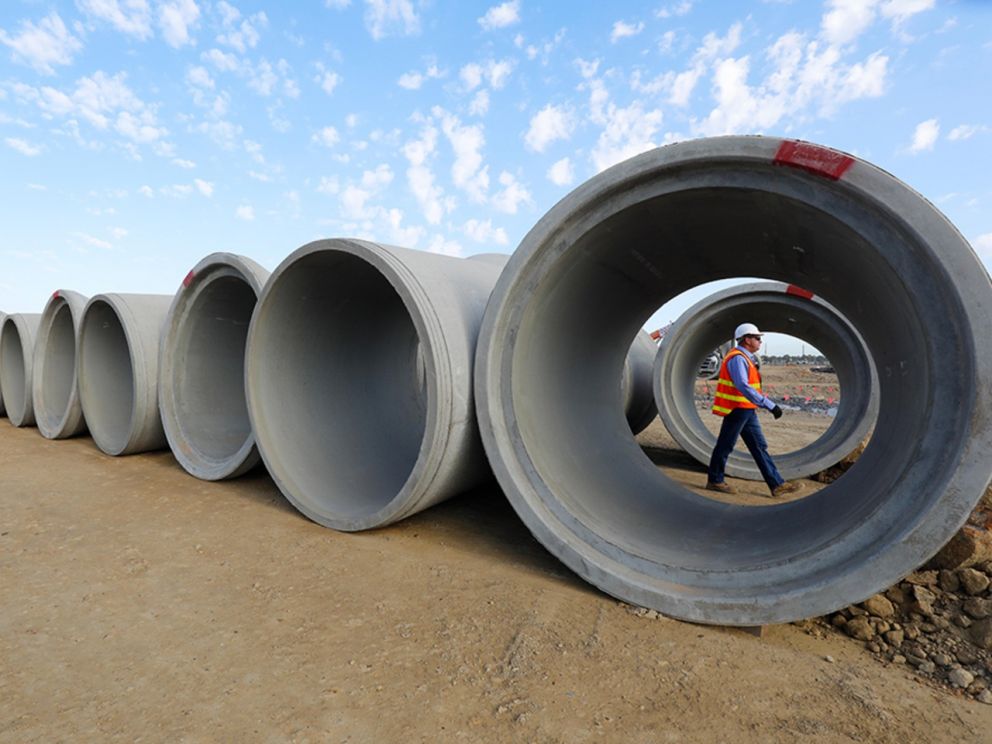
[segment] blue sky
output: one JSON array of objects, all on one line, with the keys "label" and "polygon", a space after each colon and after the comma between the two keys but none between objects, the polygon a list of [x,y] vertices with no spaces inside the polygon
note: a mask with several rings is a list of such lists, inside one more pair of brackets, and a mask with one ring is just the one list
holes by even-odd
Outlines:
[{"label": "blue sky", "polygon": [[[202,256],[221,250],[249,255],[270,270],[295,248],[318,237],[353,236],[460,256],[488,251],[511,252],[530,228],[563,195],[604,168],[652,147],[683,139],[731,133],[758,133],[806,139],[846,150],[885,168],[933,201],[971,242],[989,267],[992,257],[992,2],[973,0],[829,0],[825,2],[678,0],[594,3],[511,0],[502,3],[399,0],[319,0],[277,3],[242,0],[6,0],[0,7],[0,187],[4,206],[0,250],[0,311],[40,312],[52,291],[173,293],[187,272]],[[691,294],[657,313],[647,325],[662,326],[701,295]]]}]

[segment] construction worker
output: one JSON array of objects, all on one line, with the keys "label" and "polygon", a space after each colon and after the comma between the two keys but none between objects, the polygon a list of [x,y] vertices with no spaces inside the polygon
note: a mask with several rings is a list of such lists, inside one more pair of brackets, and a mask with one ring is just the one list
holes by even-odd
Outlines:
[{"label": "construction worker", "polygon": [[755,355],[760,347],[763,335],[753,323],[743,323],[736,328],[734,336],[738,345],[725,356],[720,369],[712,412],[723,418],[720,432],[710,460],[706,489],[726,493],[734,493],[735,489],[725,482],[725,466],[739,436],[743,439],[771,492],[772,497],[778,497],[801,490],[799,482],[784,482],[767,450],[767,444],[755,411],[760,407],[770,410],[776,420],[783,415],[782,408],[761,392],[761,378]]}]

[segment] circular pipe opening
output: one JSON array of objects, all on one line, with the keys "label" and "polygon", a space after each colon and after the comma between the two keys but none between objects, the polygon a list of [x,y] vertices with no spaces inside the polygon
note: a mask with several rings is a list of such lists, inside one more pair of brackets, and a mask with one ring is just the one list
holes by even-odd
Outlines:
[{"label": "circular pipe opening", "polygon": [[[483,437],[495,471],[516,510],[541,541],[573,569],[610,593],[690,620],[754,625],[819,614],[870,595],[920,564],[953,534],[990,480],[990,423],[976,412],[989,405],[989,389],[975,384],[992,372],[990,352],[975,345],[991,299],[989,282],[966,243],[936,210],[894,178],[862,162],[813,145],[813,162],[844,162],[845,179],[825,178],[814,166],[784,167],[776,162],[780,139],[732,137],[693,141],[653,151],[606,171],[565,198],[527,236],[493,293],[480,341],[477,374]],[[757,274],[807,288],[829,301],[860,332],[880,373],[879,416],[870,445],[844,479],[804,499],[760,509],[720,503],[691,493],[660,473],[631,439],[606,392],[622,367],[626,341],[655,309],[686,289],[709,281]],[[559,341],[574,326],[584,331]]]},{"label": "circular pipe opening", "polygon": [[275,272],[261,299],[250,331],[247,376],[249,406],[259,447],[268,468],[292,503],[314,521],[336,528],[352,529],[389,507],[413,477],[431,416],[427,413],[436,375],[429,347],[421,354],[421,337],[414,316],[386,274],[387,267],[344,251],[318,249],[303,255]]},{"label": "circular pipe opening", "polygon": [[122,452],[127,445],[131,434],[135,395],[134,374],[131,351],[123,325],[114,308],[105,300],[93,300],[83,315],[80,335],[79,360],[80,397],[90,432],[102,451],[112,454]]},{"label": "circular pipe opening", "polygon": [[[836,373],[841,392],[836,414],[819,437],[809,444],[774,455],[776,466],[785,480],[808,476],[833,465],[856,448],[870,432],[877,414],[877,375],[862,338],[833,307],[818,299],[789,291],[788,285],[761,281],[721,291],[690,307],[666,335],[655,363],[655,398],[666,427],[679,444],[700,463],[707,464],[717,439],[701,418],[719,422],[708,410],[701,413],[696,407],[695,392],[700,359],[726,339],[743,319],[753,322],[764,331],[781,333],[800,338],[818,348],[830,361]],[[735,450],[728,461],[726,471],[729,476],[758,480],[762,477],[747,451]],[[777,403],[788,406],[775,392],[765,390]]]},{"label": "circular pipe opening", "polygon": [[48,438],[76,433],[75,429],[81,428],[80,423],[73,426],[74,431],[65,431],[74,404],[78,406],[76,386],[76,331],[73,309],[64,298],[56,297],[43,315],[37,342],[36,356],[35,412],[39,429]]},{"label": "circular pipe opening", "polygon": [[2,386],[4,403],[10,420],[17,425],[24,417],[27,411],[28,393],[26,370],[26,360],[21,335],[13,318],[9,315],[4,322],[0,336],[0,386]]}]

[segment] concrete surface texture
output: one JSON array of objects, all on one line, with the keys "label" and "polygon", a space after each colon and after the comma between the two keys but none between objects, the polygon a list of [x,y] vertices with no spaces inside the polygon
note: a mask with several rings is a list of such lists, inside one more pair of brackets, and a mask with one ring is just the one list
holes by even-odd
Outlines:
[{"label": "concrete surface texture", "polygon": [[208,480],[236,477],[248,471],[260,462],[248,413],[244,386],[245,350],[250,319],[269,272],[251,259],[228,253],[214,253],[201,260],[189,273],[176,293],[165,321],[159,354],[159,404],[163,428],[176,460],[192,475]]},{"label": "concrete surface texture", "polygon": [[158,357],[161,331],[172,299],[172,295],[100,294],[91,298],[84,309],[78,345],[77,370],[80,398],[83,412],[94,441],[103,452],[116,456],[164,448],[167,444],[158,409]]},{"label": "concrete surface texture", "polygon": [[[992,478],[992,348],[985,337],[992,324],[992,284],[970,245],[932,205],[897,179],[864,161],[819,146],[761,137],[723,137],[678,143],[639,155],[590,179],[549,211],[524,239],[495,287],[480,335],[476,374],[481,433],[497,478],[516,511],[541,543],[581,576],[612,595],[686,620],[751,626],[813,616],[866,598],[921,565],[958,530]],[[653,311],[684,290],[722,277],[755,276],[799,285],[831,303],[863,337],[878,372],[880,393],[876,431],[863,455],[845,477],[806,498],[760,509],[701,498],[663,476],[633,440],[608,383],[620,373],[630,338]]]},{"label": "concrete surface texture", "polygon": [[[822,351],[836,371],[841,389],[840,403],[830,427],[813,443],[775,457],[775,464],[785,480],[809,476],[834,465],[858,446],[874,427],[878,406],[878,382],[876,372],[865,344],[855,329],[826,302],[791,291],[789,285],[778,282],[761,282],[734,287],[713,294],[686,310],[664,336],[655,362],[653,379],[655,400],[666,427],[685,450],[702,463],[707,464],[717,439],[705,426],[696,408],[695,391],[699,362],[731,335],[737,325],[745,320],[756,324],[761,331],[784,333],[804,340]],[[761,475],[749,453],[733,453],[728,461],[726,473],[734,477],[761,480]]]},{"label": "concrete surface texture", "polygon": [[48,439],[59,439],[74,436],[84,431],[86,427],[79,398],[76,368],[76,355],[80,323],[88,298],[71,290],[60,289],[54,292],[42,313],[35,348],[32,386],[37,424],[40,433]]},{"label": "concrete surface texture", "polygon": [[15,313],[5,316],[0,327],[0,386],[3,390],[3,396],[5,411],[11,423],[16,426],[33,426],[35,422],[32,387],[34,347],[41,314],[25,314]]}]

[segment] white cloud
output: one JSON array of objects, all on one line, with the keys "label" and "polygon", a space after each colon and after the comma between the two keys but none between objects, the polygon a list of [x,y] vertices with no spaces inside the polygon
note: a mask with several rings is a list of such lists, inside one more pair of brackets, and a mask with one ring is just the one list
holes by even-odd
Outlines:
[{"label": "white cloud", "polygon": [[506,245],[508,242],[507,234],[503,228],[494,228],[492,224],[491,220],[482,221],[474,219],[470,219],[462,226],[463,233],[471,240],[477,243],[487,244]]},{"label": "white cloud", "polygon": [[992,259],[992,231],[978,236],[971,241],[978,255],[984,258]]},{"label": "white cloud", "polygon": [[490,103],[490,96],[488,91],[484,89],[476,92],[469,105],[469,114],[476,116],[483,116],[488,112]]},{"label": "white cloud", "polygon": [[444,215],[454,207],[452,201],[445,198],[443,189],[436,184],[434,174],[428,164],[436,150],[437,130],[432,124],[426,123],[421,132],[420,138],[408,141],[403,147],[403,152],[409,164],[406,174],[408,187],[421,208],[424,218],[429,224],[436,225],[440,223]]},{"label": "white cloud", "polygon": [[567,157],[557,161],[548,169],[547,174],[548,179],[557,186],[567,186],[574,182],[575,175],[570,159]]},{"label": "white cloud", "polygon": [[483,79],[483,70],[481,66],[475,63],[470,63],[461,68],[459,75],[467,90],[471,91],[480,85]]},{"label": "white cloud", "polygon": [[474,90],[486,80],[493,89],[500,89],[505,86],[515,66],[515,62],[511,58],[498,61],[490,60],[484,65],[476,63],[469,63],[461,68],[459,75],[466,91]]},{"label": "white cloud", "polygon": [[68,65],[72,63],[74,54],[82,49],[82,42],[69,32],[59,15],[53,11],[36,25],[30,20],[23,21],[19,33],[14,36],[9,35],[4,29],[0,29],[0,42],[11,48],[13,59],[17,62],[30,66],[40,73],[50,75],[54,74],[56,65]]},{"label": "white cloud", "polygon": [[154,192],[152,188],[148,185],[144,185],[138,188],[138,193],[139,193],[148,198],[152,198],[154,196]]},{"label": "white cloud", "polygon": [[983,125],[959,125],[950,131],[947,138],[952,141],[961,141],[969,139],[978,133],[986,131],[987,127]]},{"label": "white cloud", "polygon": [[21,138],[13,138],[9,137],[4,140],[8,147],[26,156],[31,157],[38,155],[42,152],[42,147],[34,145]]},{"label": "white cloud", "polygon": [[255,218],[255,213],[253,207],[249,205],[241,205],[236,208],[235,214],[237,218],[246,221],[253,221]]},{"label": "white cloud", "polygon": [[547,104],[531,118],[528,130],[524,137],[525,143],[529,149],[539,152],[543,152],[552,143],[558,140],[568,140],[574,128],[574,122],[572,114],[565,108]]},{"label": "white cloud", "polygon": [[491,87],[497,90],[503,88],[508,80],[511,73],[514,68],[515,64],[512,60],[507,59],[498,62],[494,61],[490,61],[487,66],[486,73]]},{"label": "white cloud", "polygon": [[111,234],[114,239],[118,240],[122,239],[128,235],[128,230],[122,227],[112,227],[110,230]]},{"label": "white cloud", "polygon": [[77,232],[72,235],[89,246],[105,250],[109,250],[113,248],[113,245],[107,241],[103,240],[82,232]]},{"label": "white cloud", "polygon": [[340,140],[340,136],[337,130],[332,126],[327,126],[317,131],[312,137],[312,141],[326,147],[330,148],[337,144]]},{"label": "white cloud", "polygon": [[96,19],[108,22],[116,29],[122,33],[142,40],[149,39],[152,35],[150,6],[146,0],[77,0],[78,7],[89,16]]},{"label": "white cloud", "polygon": [[232,72],[238,70],[240,65],[236,56],[230,53],[227,53],[215,48],[213,48],[202,54],[201,57],[210,62],[220,71]]},{"label": "white cloud", "polygon": [[365,0],[367,6],[364,16],[366,27],[373,39],[378,40],[393,34],[408,36],[420,33],[420,20],[410,0]]},{"label": "white cloud", "polygon": [[202,122],[195,127],[194,130],[206,135],[221,147],[229,150],[234,148],[243,131],[241,126],[226,120],[212,121]]},{"label": "white cloud", "polygon": [[456,186],[466,192],[472,200],[481,203],[485,201],[489,183],[488,166],[484,166],[481,151],[485,143],[482,125],[463,125],[457,117],[436,107],[433,114],[441,120],[441,129],[450,142],[455,158],[451,171],[452,179]]},{"label": "white cloud", "polygon": [[518,182],[512,174],[505,171],[500,174],[498,181],[504,188],[496,193],[492,199],[492,206],[499,211],[509,214],[516,214],[520,205],[531,202],[531,196],[527,189]]},{"label": "white cloud", "polygon": [[264,57],[255,68],[249,68],[249,73],[248,86],[261,95],[266,97],[271,95],[279,81],[279,78],[271,64]]},{"label": "white cloud", "polygon": [[187,69],[186,78],[187,83],[198,88],[211,89],[215,88],[215,83],[206,68],[199,66],[193,66]]},{"label": "white cloud", "polygon": [[267,27],[268,19],[265,13],[261,11],[253,14],[248,18],[241,21],[240,25],[235,25],[241,17],[240,11],[223,1],[217,5],[224,16],[225,32],[216,37],[217,43],[230,47],[243,54],[249,49],[255,47],[260,39],[259,29]]},{"label": "white cloud", "polygon": [[135,143],[143,144],[159,142],[169,132],[158,124],[155,109],[136,96],[126,83],[126,74],[122,72],[110,77],[100,70],[90,76],[77,79],[75,89],[68,94],[50,87],[35,88],[21,84],[15,85],[15,91],[24,99],[34,102],[43,113],[51,117],[81,118],[100,130],[112,130]]},{"label": "white cloud", "polygon": [[171,0],[159,6],[158,22],[164,39],[171,47],[178,48],[194,42],[189,35],[191,27],[195,25],[200,15],[199,8],[194,0]]},{"label": "white cloud", "polygon": [[621,108],[611,103],[606,107],[604,114],[603,127],[591,154],[592,161],[597,171],[601,171],[623,160],[655,147],[654,137],[662,123],[662,112],[658,110],[645,111],[640,102],[636,101],[629,106]]},{"label": "white cloud", "polygon": [[408,90],[416,90],[420,89],[426,80],[439,78],[443,76],[436,64],[430,64],[425,72],[413,71],[405,73],[397,80],[397,84],[401,87]]},{"label": "white cloud", "polygon": [[341,83],[342,79],[340,75],[332,70],[326,69],[322,63],[317,63],[318,74],[314,78],[314,82],[316,82],[326,94],[331,95],[336,88]]},{"label": "white cloud", "polygon": [[30,183],[26,185],[28,189],[38,191],[47,191],[47,187],[45,185],[34,183]]},{"label": "white cloud", "polygon": [[619,20],[614,23],[610,36],[611,43],[615,43],[621,39],[634,36],[639,34],[643,31],[645,26],[643,22],[639,22],[636,24],[629,24],[621,20]]},{"label": "white cloud", "polygon": [[880,10],[883,17],[893,20],[895,24],[902,24],[912,16],[925,11],[935,8],[935,0],[888,0],[882,3]]},{"label": "white cloud", "polygon": [[201,179],[194,179],[194,184],[197,190],[205,197],[212,197],[214,190],[214,185],[212,182],[208,182]]},{"label": "white cloud", "polygon": [[514,24],[520,21],[520,0],[510,0],[501,4],[490,7],[484,15],[476,20],[484,30],[488,31],[509,26]]},{"label": "white cloud", "polygon": [[196,163],[189,160],[176,158],[172,160],[172,163],[177,166],[184,169],[192,169],[196,167]]},{"label": "white cloud", "polygon": [[346,8],[351,5],[351,0],[324,0],[326,7],[339,10]]},{"label": "white cloud", "polygon": [[914,131],[913,140],[909,150],[914,153],[932,150],[938,138],[940,129],[939,124],[937,119],[929,119],[918,124]]},{"label": "white cloud", "polygon": [[878,0],[828,0],[827,5],[829,9],[821,19],[821,27],[824,38],[831,44],[842,45],[852,42],[866,30],[874,20]]},{"label": "white cloud", "polygon": [[656,11],[656,17],[663,19],[674,17],[684,16],[690,12],[694,3],[693,0],[683,0],[683,1],[672,5],[666,6]]}]

